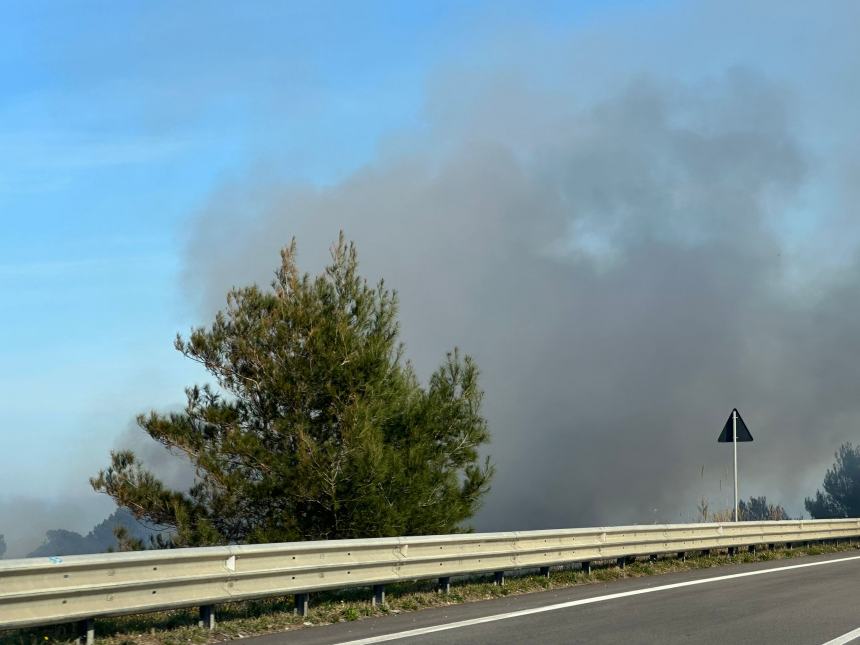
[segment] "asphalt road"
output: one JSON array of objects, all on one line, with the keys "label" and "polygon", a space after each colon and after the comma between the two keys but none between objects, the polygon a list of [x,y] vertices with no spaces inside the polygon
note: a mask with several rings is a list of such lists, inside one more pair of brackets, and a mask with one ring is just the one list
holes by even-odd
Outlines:
[{"label": "asphalt road", "polygon": [[745,643],[791,645],[821,645],[858,629],[854,637],[860,642],[860,558],[857,551],[829,555],[725,567],[591,585],[493,600],[312,628],[242,640],[255,645],[326,645],[342,643],[369,645],[377,642],[430,644],[571,643],[705,643]]}]

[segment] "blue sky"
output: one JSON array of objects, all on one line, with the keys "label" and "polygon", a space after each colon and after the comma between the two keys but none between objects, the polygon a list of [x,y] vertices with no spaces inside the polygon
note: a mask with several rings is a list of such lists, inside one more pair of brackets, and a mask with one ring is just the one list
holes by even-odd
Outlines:
[{"label": "blue sky", "polygon": [[[0,354],[4,367],[0,376],[0,496],[14,504],[20,498],[90,497],[86,478],[107,461],[107,451],[138,411],[181,403],[181,388],[202,376],[172,349],[172,337],[199,319],[179,287],[187,223],[221,182],[261,170],[291,180],[327,185],[372,158],[385,134],[408,128],[420,130],[425,87],[435,68],[455,60],[497,28],[523,21],[548,28],[584,21],[610,9],[606,3],[549,3],[523,10],[514,3],[393,3],[31,2],[4,2],[0,33],[0,288]],[[106,508],[105,502],[94,503],[96,516]]]}]

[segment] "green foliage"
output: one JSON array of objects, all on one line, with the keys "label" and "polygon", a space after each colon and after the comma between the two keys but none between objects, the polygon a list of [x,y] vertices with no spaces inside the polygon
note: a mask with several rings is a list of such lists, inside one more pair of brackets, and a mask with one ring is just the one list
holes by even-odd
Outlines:
[{"label": "green foliage", "polygon": [[832,467],[826,472],[823,484],[824,492],[818,490],[813,498],[806,498],[805,506],[812,518],[831,518],[860,517],[860,446],[856,447],[849,442],[842,445],[835,454],[836,461]]},{"label": "green foliage", "polygon": [[788,514],[782,506],[778,504],[769,504],[765,495],[758,497],[750,497],[748,501],[740,500],[738,506],[738,510],[739,518],[743,521],[758,521],[781,520],[787,520],[791,519]]},{"label": "green foliage", "polygon": [[126,526],[119,525],[115,527],[113,532],[117,545],[115,550],[122,552],[144,550],[144,540],[130,533]]},{"label": "green foliage", "polygon": [[480,408],[482,399],[476,363],[454,350],[430,379],[426,388],[420,385],[398,342],[397,299],[381,282],[373,289],[358,275],[356,251],[341,235],[325,273],[313,278],[297,271],[295,241],[283,250],[271,291],[254,286],[233,289],[210,327],[193,329],[188,341],[178,336],[175,348],[210,371],[218,386],[188,387],[185,411],[166,415],[154,412],[138,417],[140,427],[168,448],[186,454],[196,468],[197,482],[187,493],[168,489],[128,451],[113,453],[110,466],[90,482],[146,522],[171,528],[170,546],[242,543],[443,533],[464,530],[463,522],[474,514],[493,474],[489,460],[479,461],[478,448],[490,439]]}]

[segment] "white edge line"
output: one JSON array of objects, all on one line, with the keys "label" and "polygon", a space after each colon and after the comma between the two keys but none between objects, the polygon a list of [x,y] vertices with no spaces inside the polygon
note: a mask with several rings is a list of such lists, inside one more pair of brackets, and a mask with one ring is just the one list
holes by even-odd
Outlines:
[{"label": "white edge line", "polygon": [[860,628],[857,628],[838,637],[828,641],[822,645],[844,645],[853,641],[860,638]]},{"label": "white edge line", "polygon": [[[492,615],[484,617],[370,637],[356,640],[341,642],[337,645],[369,645],[423,635],[524,616],[559,610],[628,597],[728,580],[838,563],[859,560],[860,556],[853,556],[844,558],[772,568],[700,579],[592,597],[529,609]],[[860,628],[828,642],[823,645],[844,645],[860,635]]]}]

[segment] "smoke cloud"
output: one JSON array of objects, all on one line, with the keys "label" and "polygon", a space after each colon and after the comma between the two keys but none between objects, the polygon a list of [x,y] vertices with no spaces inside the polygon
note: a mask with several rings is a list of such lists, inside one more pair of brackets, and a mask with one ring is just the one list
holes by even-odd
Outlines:
[{"label": "smoke cloud", "polygon": [[[487,530],[692,520],[703,496],[713,510],[731,505],[731,448],[715,441],[731,409],[738,406],[756,440],[740,446],[741,496],[763,495],[798,515],[842,441],[858,437],[860,426],[860,366],[858,229],[854,214],[858,149],[810,115],[835,115],[831,127],[856,126],[842,110],[835,89],[812,106],[804,92],[820,81],[761,69],[742,60],[692,77],[688,72],[615,65],[604,84],[592,67],[577,77],[577,68],[612,45],[586,33],[567,58],[544,62],[537,81],[522,61],[469,71],[442,71],[429,85],[424,129],[383,141],[378,158],[336,184],[321,187],[273,181],[235,180],[220,187],[194,219],[188,241],[184,288],[199,303],[202,321],[222,305],[229,286],[269,282],[281,247],[296,235],[304,268],[317,272],[340,228],[357,243],[364,273],[372,280],[382,277],[400,294],[403,338],[419,374],[428,375],[453,345],[474,356],[481,368],[498,478],[474,526]],[[857,58],[838,58],[830,51],[843,79],[860,77]],[[660,60],[684,53],[664,44]],[[683,15],[672,29],[685,31]]]}]

